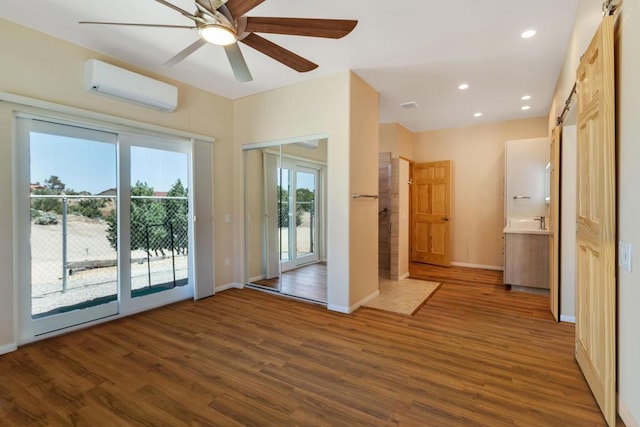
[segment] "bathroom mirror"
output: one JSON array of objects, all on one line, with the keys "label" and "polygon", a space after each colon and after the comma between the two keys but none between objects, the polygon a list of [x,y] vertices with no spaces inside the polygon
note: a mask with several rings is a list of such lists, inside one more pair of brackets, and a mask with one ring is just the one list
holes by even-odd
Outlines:
[{"label": "bathroom mirror", "polygon": [[327,194],[326,189],[327,139],[313,139],[244,150],[245,186],[245,261],[247,286],[326,304],[326,216]]}]

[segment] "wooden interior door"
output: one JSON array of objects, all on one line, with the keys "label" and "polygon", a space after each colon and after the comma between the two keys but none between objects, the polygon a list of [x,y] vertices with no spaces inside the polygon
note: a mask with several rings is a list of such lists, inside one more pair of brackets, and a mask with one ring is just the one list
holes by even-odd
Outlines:
[{"label": "wooden interior door", "polygon": [[559,321],[560,288],[559,277],[560,255],[560,241],[561,237],[560,222],[560,204],[561,154],[562,126],[556,126],[552,131],[551,147],[550,152],[551,165],[550,178],[550,208],[549,229],[551,233],[549,237],[549,276],[550,298],[550,309],[555,320]]},{"label": "wooden interior door", "polygon": [[578,109],[577,210],[576,358],[609,425],[614,426],[616,421],[616,205],[614,67],[614,18],[606,16],[581,61],[577,74]]},{"label": "wooden interior door", "polygon": [[451,161],[442,161],[429,163],[415,164],[413,170],[412,207],[412,237],[411,256],[412,262],[426,263],[446,266],[450,266],[451,256],[450,230],[451,226],[450,218],[451,210],[450,206],[451,192]]}]

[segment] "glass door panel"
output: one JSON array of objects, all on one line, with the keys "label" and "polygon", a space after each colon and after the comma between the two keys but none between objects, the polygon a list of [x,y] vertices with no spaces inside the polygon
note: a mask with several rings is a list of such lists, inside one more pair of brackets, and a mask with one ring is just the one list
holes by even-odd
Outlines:
[{"label": "glass door panel", "polygon": [[18,124],[20,143],[18,157],[20,165],[28,164],[28,185],[19,184],[26,209],[20,208],[19,233],[29,245],[18,250],[29,257],[28,271],[21,272],[21,277],[28,279],[30,286],[21,288],[22,299],[29,307],[23,307],[21,332],[35,335],[116,314],[118,309],[117,229],[111,229],[110,220],[116,210],[117,139],[115,134],[28,119],[19,119]]},{"label": "glass door panel", "polygon": [[252,149],[244,151],[245,197],[245,275],[247,283],[262,288],[272,291],[280,291],[280,258],[282,254],[282,247],[280,237],[283,224],[287,221],[283,216],[282,207],[282,178],[279,152],[275,150]]},{"label": "glass door panel", "polygon": [[280,170],[281,182],[279,188],[281,192],[280,202],[281,204],[280,215],[282,219],[281,234],[281,265],[282,271],[288,271],[301,265],[317,261],[318,257],[315,251],[315,243],[317,239],[317,208],[316,197],[318,178],[318,171],[313,169],[301,166],[291,162],[284,162],[285,166]]},{"label": "glass door panel", "polygon": [[187,153],[132,145],[130,152],[130,261],[131,297],[135,298],[185,286],[189,283],[190,256],[189,251],[189,214],[188,181],[189,159]]},{"label": "glass door panel", "polygon": [[315,234],[317,230],[316,221],[316,203],[317,171],[310,170],[306,171],[299,167],[297,168],[295,181],[296,185],[295,198],[296,207],[295,211],[296,219],[296,230],[295,235],[296,247],[296,257],[298,264],[312,262],[317,260],[314,247],[316,239]]},{"label": "glass door panel", "polygon": [[293,214],[291,210],[293,206],[291,195],[291,171],[287,168],[278,168],[278,212],[280,236],[280,261],[288,261],[292,259],[293,255],[290,250],[291,246],[291,232],[295,227],[292,223]]}]

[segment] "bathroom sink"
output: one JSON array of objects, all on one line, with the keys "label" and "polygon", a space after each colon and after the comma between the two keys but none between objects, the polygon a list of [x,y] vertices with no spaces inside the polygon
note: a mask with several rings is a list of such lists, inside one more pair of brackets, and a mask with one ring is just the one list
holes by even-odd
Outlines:
[{"label": "bathroom sink", "polygon": [[506,233],[535,234],[549,234],[549,229],[540,229],[540,220],[532,218],[511,218],[507,220],[507,225],[503,231]]},{"label": "bathroom sink", "polygon": [[517,219],[511,218],[513,219],[509,219],[509,227],[513,230],[540,230],[540,220],[534,219]]}]

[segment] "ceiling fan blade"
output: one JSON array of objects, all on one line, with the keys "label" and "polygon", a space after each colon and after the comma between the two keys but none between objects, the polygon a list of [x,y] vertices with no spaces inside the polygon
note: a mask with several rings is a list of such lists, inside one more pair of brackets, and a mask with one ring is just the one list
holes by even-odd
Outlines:
[{"label": "ceiling fan blade", "polygon": [[191,13],[177,6],[176,6],[169,2],[164,0],[154,0],[157,2],[170,8],[188,18],[193,20],[197,22],[202,22],[202,20]]},{"label": "ceiling fan blade", "polygon": [[235,43],[224,47],[226,55],[229,61],[235,77],[237,81],[242,82],[249,82],[253,80],[253,79],[238,43]]},{"label": "ceiling fan blade", "polygon": [[227,0],[196,0],[196,3],[208,10],[208,11],[213,12],[215,11],[225,4]]},{"label": "ceiling fan blade", "polygon": [[198,27],[194,26],[170,25],[158,24],[129,23],[113,22],[107,22],[85,21],[80,21],[79,24],[105,25],[131,26],[140,27],[168,28],[192,29],[196,29]]},{"label": "ceiling fan blade", "polygon": [[247,17],[246,32],[270,33],[303,36],[331,38],[337,39],[345,36],[351,32],[359,22],[355,20],[325,19],[285,18],[259,17]]},{"label": "ceiling fan blade", "polygon": [[266,0],[228,0],[225,4],[233,16],[233,17],[237,19],[245,14],[265,1]]},{"label": "ceiling fan blade", "polygon": [[180,62],[193,53],[198,49],[208,43],[205,40],[200,38],[186,48],[161,65],[166,68],[173,66]]},{"label": "ceiling fan blade", "polygon": [[210,1],[208,0],[196,0],[196,3],[201,6],[208,11],[212,13],[214,12],[215,8],[212,8],[212,5]]},{"label": "ceiling fan blade", "polygon": [[240,41],[283,64],[299,72],[308,72],[318,67],[318,65],[282,47],[264,38],[253,33],[240,40]]}]

